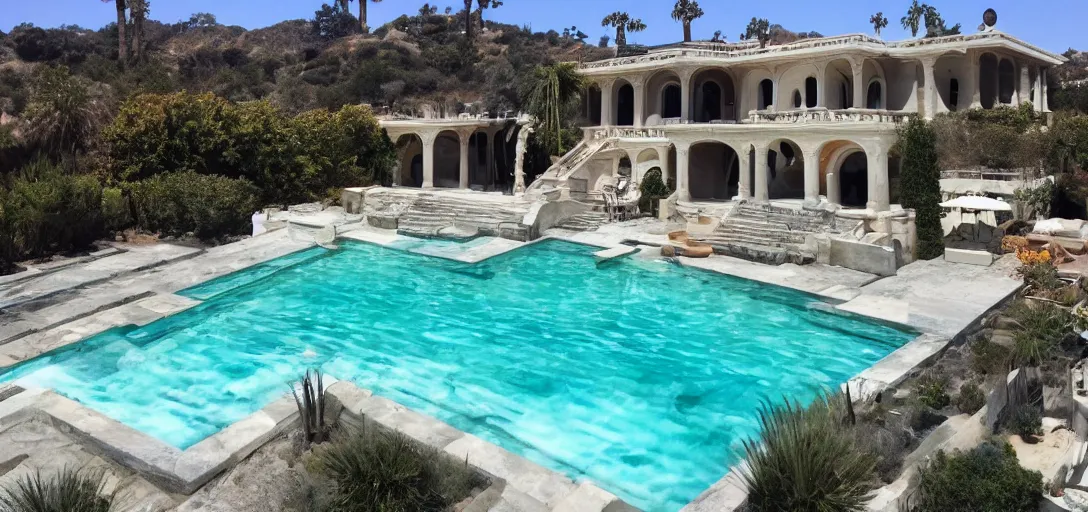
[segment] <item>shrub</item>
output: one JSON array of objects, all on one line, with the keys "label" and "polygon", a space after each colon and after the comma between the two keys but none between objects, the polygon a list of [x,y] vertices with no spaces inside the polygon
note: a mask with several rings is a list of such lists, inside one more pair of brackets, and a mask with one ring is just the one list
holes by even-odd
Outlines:
[{"label": "shrub", "polygon": [[106,483],[103,472],[81,473],[66,467],[53,477],[46,477],[39,471],[25,476],[0,492],[0,512],[109,512],[114,499],[111,495],[103,496]]},{"label": "shrub", "polygon": [[316,447],[311,465],[319,476],[330,479],[333,490],[328,498],[331,510],[437,511],[446,509],[470,494],[472,489],[483,484],[483,480],[465,462],[457,462],[432,448],[420,447],[398,432],[385,432],[370,428],[340,435],[332,442]]},{"label": "shrub", "polygon": [[844,428],[844,417],[841,396],[819,396],[808,408],[787,399],[783,405],[764,404],[759,412],[762,430],[758,441],[744,440],[747,465],[741,474],[749,493],[748,501],[753,510],[861,510],[875,487],[874,471],[879,457],[859,447],[850,428]]},{"label": "shrub", "polygon": [[1022,300],[1015,303],[1007,310],[1007,314],[1017,322],[1018,326],[1014,335],[1014,344],[1011,355],[1013,364],[1017,366],[1038,366],[1048,359],[1073,327],[1074,319],[1070,311],[1051,303],[1030,303]]},{"label": "shrub", "polygon": [[940,410],[949,405],[951,401],[950,396],[946,393],[945,383],[941,380],[933,378],[921,378],[916,385],[916,391],[919,400],[922,404],[935,410]]},{"label": "shrub", "polygon": [[641,201],[646,205],[641,207],[642,211],[647,211],[657,216],[659,206],[658,201],[669,196],[670,192],[668,188],[662,180],[662,174],[660,168],[654,167],[646,172],[640,185]]},{"label": "shrub", "polygon": [[44,160],[38,160],[23,168],[21,175],[14,179],[4,201],[4,217],[13,239],[13,251],[21,258],[34,258],[86,248],[104,232],[101,212],[102,190],[97,180],[93,176],[67,174],[57,166]]},{"label": "shrub", "polygon": [[128,201],[124,196],[123,190],[116,188],[105,188],[102,192],[102,205],[101,212],[105,229],[109,232],[114,232],[121,231],[132,226],[133,221]]},{"label": "shrub", "polygon": [[[1052,290],[1060,287],[1064,284],[1059,278],[1057,269],[1049,260],[1048,252],[1045,260],[1041,260],[1042,254],[1034,252],[1035,256],[1030,255],[1033,251],[1018,250],[1017,255],[1022,261],[1027,260],[1024,265],[1017,269],[1018,274],[1022,277],[1026,285],[1035,290]],[[1043,253],[1047,253],[1044,249]]]},{"label": "shrub", "polygon": [[913,510],[923,512],[942,512],[960,510],[987,512],[1036,511],[1043,491],[1042,477],[1039,472],[1026,470],[1020,466],[1011,445],[1003,441],[989,441],[965,453],[958,452],[952,455],[939,450],[930,465],[921,471],[918,502]]},{"label": "shrub", "polygon": [[189,171],[156,176],[130,185],[131,196],[138,226],[146,230],[173,236],[181,236],[190,233],[202,239],[208,240],[226,236],[243,234],[249,231],[252,213],[258,208],[258,190],[246,180],[204,175]]},{"label": "shrub", "polygon": [[902,157],[901,170],[901,203],[904,208],[913,208],[916,213],[917,239],[917,256],[922,259],[932,259],[943,255],[943,230],[940,221],[942,215],[940,205],[941,197],[939,181],[940,173],[937,162],[936,133],[923,119],[912,118],[900,135],[898,143]]},{"label": "shrub", "polygon": [[299,382],[302,392],[301,399],[295,387],[291,386],[292,393],[299,411],[306,447],[313,443],[321,443],[325,442],[329,430],[324,420],[325,406],[325,389],[322,384],[322,376],[319,370],[314,369],[312,378],[308,369]]},{"label": "shrub", "polygon": [[1032,442],[1035,436],[1042,435],[1042,418],[1038,408],[1030,405],[1021,405],[1012,411],[1005,426],[1006,430],[1019,436],[1026,442]]},{"label": "shrub", "polygon": [[1005,347],[993,342],[988,339],[982,339],[971,344],[971,348],[973,357],[972,362],[972,369],[977,372],[986,375],[995,374],[999,374],[1003,375],[1009,371],[1009,366],[1011,359],[1010,351]]},{"label": "shrub", "polygon": [[974,414],[980,410],[986,403],[986,397],[984,392],[978,385],[971,383],[967,383],[962,386],[955,400],[955,404],[957,408],[961,413],[970,414]]}]

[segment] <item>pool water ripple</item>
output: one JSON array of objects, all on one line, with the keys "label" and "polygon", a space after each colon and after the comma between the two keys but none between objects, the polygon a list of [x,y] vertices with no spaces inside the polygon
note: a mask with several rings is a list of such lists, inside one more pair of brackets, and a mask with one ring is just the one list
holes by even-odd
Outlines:
[{"label": "pool water ripple", "polygon": [[589,479],[647,511],[677,510],[724,474],[736,459],[741,440],[758,432],[756,411],[763,400],[811,399],[820,388],[836,386],[909,340],[914,334],[852,316],[835,314],[810,295],[656,261],[629,260],[597,266],[591,255],[596,248],[548,240],[473,266],[349,241],[336,251],[312,249],[192,288],[183,294],[208,301],[193,309],[143,327],[116,329],[0,374],[0,381],[19,379],[33,385],[46,386],[179,448],[186,448],[282,396],[291,380],[313,365],[570,476]]}]

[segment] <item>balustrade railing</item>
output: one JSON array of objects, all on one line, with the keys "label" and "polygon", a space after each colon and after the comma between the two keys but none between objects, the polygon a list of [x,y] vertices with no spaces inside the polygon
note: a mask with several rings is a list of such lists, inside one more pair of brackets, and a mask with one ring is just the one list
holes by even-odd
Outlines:
[{"label": "balustrade railing", "polygon": [[747,122],[753,124],[793,124],[839,122],[865,122],[900,123],[908,120],[912,113],[875,109],[834,109],[817,108],[813,109],[793,110],[780,112],[760,111],[751,111]]}]

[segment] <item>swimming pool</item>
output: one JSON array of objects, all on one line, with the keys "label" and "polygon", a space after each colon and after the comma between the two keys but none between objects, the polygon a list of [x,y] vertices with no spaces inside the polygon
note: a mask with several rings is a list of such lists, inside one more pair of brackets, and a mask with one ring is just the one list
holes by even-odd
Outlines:
[{"label": "swimming pool", "polygon": [[130,426],[183,449],[278,399],[307,367],[317,367],[574,478],[587,478],[645,510],[677,510],[722,476],[736,457],[740,440],[757,432],[756,411],[761,400],[810,399],[818,389],[841,383],[911,339],[915,335],[858,317],[832,313],[824,302],[804,293],[652,260],[625,260],[595,265],[592,247],[554,240],[533,244],[474,266],[355,242],[344,242],[339,250],[309,249],[188,289],[181,294],[206,301],[190,310],[143,327],[116,329],[0,374],[0,382],[20,379],[27,384],[52,388]]}]

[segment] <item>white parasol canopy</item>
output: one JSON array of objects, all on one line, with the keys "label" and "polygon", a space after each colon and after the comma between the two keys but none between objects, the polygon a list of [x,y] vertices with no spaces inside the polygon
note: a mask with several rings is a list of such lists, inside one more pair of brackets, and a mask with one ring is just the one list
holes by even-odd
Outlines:
[{"label": "white parasol canopy", "polygon": [[1001,200],[980,196],[962,196],[939,204],[940,206],[948,208],[956,208],[989,211],[1012,211],[1012,207],[1006,202]]}]

